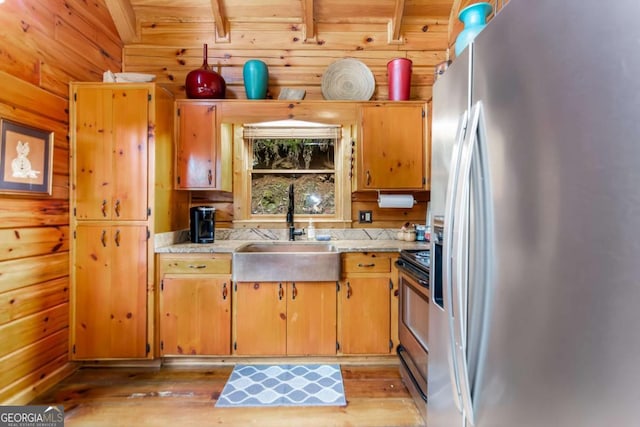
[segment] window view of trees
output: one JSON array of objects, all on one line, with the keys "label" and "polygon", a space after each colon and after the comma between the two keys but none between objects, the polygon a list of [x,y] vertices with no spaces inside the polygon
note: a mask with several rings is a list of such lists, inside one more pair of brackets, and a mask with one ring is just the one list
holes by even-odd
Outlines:
[{"label": "window view of trees", "polygon": [[335,139],[272,138],[270,139],[254,139],[250,141],[252,157],[251,186],[251,214],[262,215],[270,215],[285,214],[288,206],[288,190],[290,183],[294,184],[295,214],[318,215],[332,215],[336,214],[335,197]]}]

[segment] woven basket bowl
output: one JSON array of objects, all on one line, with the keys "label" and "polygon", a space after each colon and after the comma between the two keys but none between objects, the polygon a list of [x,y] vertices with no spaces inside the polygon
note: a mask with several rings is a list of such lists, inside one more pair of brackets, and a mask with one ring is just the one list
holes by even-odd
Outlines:
[{"label": "woven basket bowl", "polygon": [[372,72],[365,64],[358,60],[351,58],[346,58],[334,62],[328,66],[323,75],[322,79],[321,88],[323,97],[328,100],[369,100],[373,95],[375,88],[375,80]]}]

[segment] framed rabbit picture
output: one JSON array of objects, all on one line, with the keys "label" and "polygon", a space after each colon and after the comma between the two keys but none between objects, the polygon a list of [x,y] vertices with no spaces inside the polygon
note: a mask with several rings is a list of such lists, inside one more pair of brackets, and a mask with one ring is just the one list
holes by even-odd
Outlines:
[{"label": "framed rabbit picture", "polygon": [[9,121],[5,119],[0,119],[1,142],[0,147],[0,193],[17,194],[51,195],[52,189],[53,150],[54,136],[53,131],[47,131]]}]

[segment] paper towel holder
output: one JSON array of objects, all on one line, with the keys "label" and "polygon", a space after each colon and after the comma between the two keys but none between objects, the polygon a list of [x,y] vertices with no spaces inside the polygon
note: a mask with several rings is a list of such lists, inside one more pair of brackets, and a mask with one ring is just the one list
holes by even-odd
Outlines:
[{"label": "paper towel holder", "polygon": [[417,202],[412,194],[382,194],[378,189],[378,198],[377,200],[379,208],[412,208]]}]

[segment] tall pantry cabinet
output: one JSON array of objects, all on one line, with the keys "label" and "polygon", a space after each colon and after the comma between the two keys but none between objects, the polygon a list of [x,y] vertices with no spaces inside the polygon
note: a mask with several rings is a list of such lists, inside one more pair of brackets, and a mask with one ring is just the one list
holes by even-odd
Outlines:
[{"label": "tall pantry cabinet", "polygon": [[154,234],[187,227],[187,196],[173,190],[173,95],[153,83],[72,83],[70,89],[71,191],[70,195],[72,240],[71,270],[72,292],[70,355],[72,360],[103,359],[136,359],[153,358],[154,316]]}]

